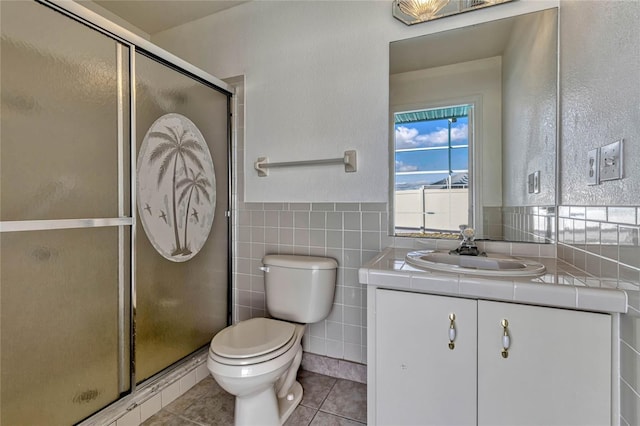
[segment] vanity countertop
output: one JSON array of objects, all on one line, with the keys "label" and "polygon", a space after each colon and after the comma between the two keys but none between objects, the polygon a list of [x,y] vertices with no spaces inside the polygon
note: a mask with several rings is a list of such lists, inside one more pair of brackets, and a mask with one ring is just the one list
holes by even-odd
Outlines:
[{"label": "vanity countertop", "polygon": [[416,249],[409,249],[389,247],[359,269],[359,282],[369,286],[435,294],[513,302],[600,312],[617,313],[627,313],[627,295],[625,291],[617,288],[617,282],[588,276],[582,271],[556,258],[520,257],[518,258],[534,260],[545,265],[547,273],[538,277],[486,277],[429,271],[413,267],[405,262],[405,254]]}]

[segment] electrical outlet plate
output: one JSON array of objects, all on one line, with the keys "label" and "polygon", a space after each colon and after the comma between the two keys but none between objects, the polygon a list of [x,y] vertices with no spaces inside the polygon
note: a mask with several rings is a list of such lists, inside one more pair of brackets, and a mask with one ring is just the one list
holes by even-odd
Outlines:
[{"label": "electrical outlet plate", "polygon": [[587,183],[589,185],[599,185],[599,159],[600,149],[596,148],[588,152]]},{"label": "electrical outlet plate", "polygon": [[621,179],[623,174],[623,140],[619,140],[610,144],[600,148],[600,168],[599,177],[600,181],[605,181]]}]

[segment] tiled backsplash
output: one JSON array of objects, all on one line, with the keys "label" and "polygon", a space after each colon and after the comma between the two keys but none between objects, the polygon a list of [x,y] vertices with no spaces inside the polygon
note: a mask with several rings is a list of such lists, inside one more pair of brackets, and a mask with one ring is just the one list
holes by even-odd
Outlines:
[{"label": "tiled backsplash", "polygon": [[558,256],[589,274],[612,280],[611,285],[628,291],[628,313],[620,317],[620,403],[621,425],[636,425],[640,419],[640,376],[638,369],[640,362],[640,255],[640,206],[560,206],[558,212]]},{"label": "tiled backsplash", "polygon": [[502,207],[502,215],[504,239],[508,241],[521,241],[541,243],[550,243],[556,241],[555,216],[556,210],[555,206],[525,206],[521,207]]},{"label": "tiled backsplash", "polygon": [[[560,206],[558,214],[558,256],[562,259],[593,275],[617,281],[622,289],[629,283],[633,289],[640,283],[640,247],[639,243],[640,221],[639,207],[606,207]],[[640,305],[633,307],[640,310]]]}]

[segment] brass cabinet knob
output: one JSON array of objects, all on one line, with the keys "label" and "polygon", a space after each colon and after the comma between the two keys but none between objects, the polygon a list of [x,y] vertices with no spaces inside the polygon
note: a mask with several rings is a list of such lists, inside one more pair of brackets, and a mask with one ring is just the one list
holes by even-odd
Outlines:
[{"label": "brass cabinet knob", "polygon": [[508,329],[509,323],[507,319],[503,319],[501,322],[503,329],[502,343],[503,349],[501,353],[502,357],[506,359],[509,355],[508,351],[510,346],[510,340],[509,331]]},{"label": "brass cabinet knob", "polygon": [[455,318],[456,318],[455,313],[450,313],[449,316],[450,323],[449,332],[449,342],[448,346],[452,351],[455,347],[455,343],[454,342],[456,337]]}]

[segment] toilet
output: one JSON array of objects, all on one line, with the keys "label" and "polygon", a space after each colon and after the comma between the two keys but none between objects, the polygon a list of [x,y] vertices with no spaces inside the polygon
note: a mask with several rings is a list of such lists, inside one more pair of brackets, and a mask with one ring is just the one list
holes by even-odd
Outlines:
[{"label": "toilet", "polygon": [[235,426],[254,425],[268,426],[282,425],[301,401],[303,390],[296,377],[302,358],[301,340],[305,330],[305,325],[323,320],[329,314],[333,304],[336,282],[337,262],[332,258],[292,255],[266,255],[263,259],[265,283],[266,307],[272,318],[252,318],[227,327],[213,337],[206,364],[212,376],[220,386],[235,397]]}]

